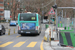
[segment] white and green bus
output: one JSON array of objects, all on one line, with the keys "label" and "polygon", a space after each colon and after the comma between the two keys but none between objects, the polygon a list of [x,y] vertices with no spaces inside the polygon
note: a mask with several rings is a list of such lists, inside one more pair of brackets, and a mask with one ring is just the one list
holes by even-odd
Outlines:
[{"label": "white and green bus", "polygon": [[37,13],[19,13],[18,16],[18,33],[22,35],[27,34],[38,34],[38,36],[41,32],[41,16]]}]

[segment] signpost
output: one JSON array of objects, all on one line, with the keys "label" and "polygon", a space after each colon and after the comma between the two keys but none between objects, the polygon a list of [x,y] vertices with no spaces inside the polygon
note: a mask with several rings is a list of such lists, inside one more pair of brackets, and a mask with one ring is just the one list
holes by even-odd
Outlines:
[{"label": "signpost", "polygon": [[8,27],[9,29],[9,25],[8,21],[10,18],[10,10],[4,10],[4,16],[6,20],[6,22],[8,23]]},{"label": "signpost", "polygon": [[[55,13],[52,7],[51,10],[48,12],[49,16],[49,24],[50,26],[50,15],[54,15]],[[49,25],[49,30],[50,40],[50,47],[51,45],[51,31],[50,27]]]},{"label": "signpost", "polygon": [[10,18],[10,10],[4,10],[4,16],[7,21],[7,23]]},{"label": "signpost", "polygon": [[48,14],[53,15],[56,13],[54,11],[52,7]]}]

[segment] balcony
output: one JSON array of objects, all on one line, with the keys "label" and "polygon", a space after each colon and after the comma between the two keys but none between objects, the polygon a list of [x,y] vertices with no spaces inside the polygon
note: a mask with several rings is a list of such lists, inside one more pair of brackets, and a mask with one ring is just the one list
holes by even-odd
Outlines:
[{"label": "balcony", "polygon": [[0,9],[0,14],[4,14],[4,9]]}]

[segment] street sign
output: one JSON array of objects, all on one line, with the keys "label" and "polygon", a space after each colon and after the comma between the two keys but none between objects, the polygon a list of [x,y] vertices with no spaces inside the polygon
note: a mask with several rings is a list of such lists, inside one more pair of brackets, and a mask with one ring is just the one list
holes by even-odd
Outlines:
[{"label": "street sign", "polygon": [[52,15],[56,14],[55,13],[52,7],[51,10],[47,13]]},{"label": "street sign", "polygon": [[4,15],[5,19],[8,19],[6,20],[10,19],[10,10],[4,10]]}]

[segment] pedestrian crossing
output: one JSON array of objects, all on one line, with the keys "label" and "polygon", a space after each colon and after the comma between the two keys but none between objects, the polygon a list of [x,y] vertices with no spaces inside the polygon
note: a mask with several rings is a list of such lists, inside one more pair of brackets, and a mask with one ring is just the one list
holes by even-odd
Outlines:
[{"label": "pedestrian crossing", "polygon": [[[6,42],[6,43],[0,45],[0,48],[5,47],[9,46],[8,47],[12,44],[14,44],[14,45],[10,47],[22,47],[20,46],[25,45],[26,41],[21,41],[15,44],[14,43],[16,42],[10,41],[10,42]],[[36,47],[34,46],[38,43],[36,42],[31,42],[25,47],[29,47],[27,48],[32,47],[30,48],[34,47]]]},{"label": "pedestrian crossing", "polygon": [[15,45],[12,47],[18,47],[22,46],[25,42],[20,42]]},{"label": "pedestrian crossing", "polygon": [[5,47],[11,44],[12,43],[14,42],[8,42],[6,43],[5,43],[1,45],[0,46],[1,47]]},{"label": "pedestrian crossing", "polygon": [[37,42],[32,42],[26,47],[34,47],[35,46]]}]

